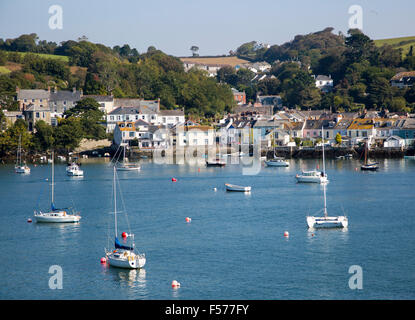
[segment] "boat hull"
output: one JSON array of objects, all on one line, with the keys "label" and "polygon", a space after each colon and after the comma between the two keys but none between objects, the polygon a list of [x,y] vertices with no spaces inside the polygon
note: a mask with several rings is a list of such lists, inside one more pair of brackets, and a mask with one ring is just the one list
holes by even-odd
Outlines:
[{"label": "boat hull", "polygon": [[116,168],[117,170],[118,171],[140,171],[141,169],[141,167],[140,166],[136,167],[124,167],[121,166]]},{"label": "boat hull", "polygon": [[327,183],[328,181],[327,176],[322,177],[314,176],[310,176],[296,175],[297,182],[302,183]]},{"label": "boat hull", "polygon": [[249,192],[251,191],[251,187],[249,186],[245,187],[243,186],[239,186],[235,185],[225,184],[225,187],[227,191],[234,192]]},{"label": "boat hull", "polygon": [[348,221],[347,217],[343,216],[333,217],[318,217],[310,216],[308,217],[307,218],[307,224],[309,228],[347,228],[348,226]]},{"label": "boat hull", "polygon": [[376,165],[362,165],[361,168],[362,171],[374,171],[378,170],[378,166]]},{"label": "boat hull", "polygon": [[82,170],[78,170],[74,171],[70,170],[68,172],[67,170],[67,175],[70,176],[83,176],[83,172]]},{"label": "boat hull", "polygon": [[287,162],[283,161],[265,161],[265,164],[270,167],[287,167],[290,165]]},{"label": "boat hull", "polygon": [[115,257],[114,253],[110,253],[112,254],[107,254],[107,260],[110,266],[119,268],[130,269],[136,269],[144,267],[144,266],[146,262],[146,258],[142,256],[136,255],[136,257],[134,258],[121,256],[119,257]]},{"label": "boat hull", "polygon": [[29,174],[30,172],[30,168],[26,167],[22,167],[18,166],[19,167],[15,167],[15,171],[16,173]]},{"label": "boat hull", "polygon": [[62,216],[57,217],[42,215],[35,215],[34,217],[37,223],[75,223],[80,221],[81,217],[82,216],[68,215],[61,217]]},{"label": "boat hull", "polygon": [[227,164],[223,162],[206,162],[206,166],[209,167],[223,167]]}]

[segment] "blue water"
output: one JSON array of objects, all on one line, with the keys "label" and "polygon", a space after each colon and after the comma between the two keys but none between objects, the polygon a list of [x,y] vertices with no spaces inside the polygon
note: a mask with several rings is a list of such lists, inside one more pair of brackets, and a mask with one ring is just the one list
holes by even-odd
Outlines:
[{"label": "blue water", "polygon": [[[148,258],[144,269],[131,271],[113,268],[99,264],[105,248],[113,248],[112,168],[106,163],[92,160],[84,163],[85,177],[66,177],[64,165],[56,165],[55,202],[57,206],[75,206],[83,217],[80,223],[55,225],[28,223],[35,209],[48,208],[50,199],[50,165],[33,167],[30,175],[16,175],[11,165],[1,165],[0,170],[0,262],[0,299],[375,299],[415,299],[415,190],[415,161],[387,160],[381,162],[379,172],[362,172],[356,169],[360,164],[355,160],[327,161],[326,166],[330,181],[327,187],[328,214],[349,216],[349,230],[307,230],[305,215],[316,213],[324,205],[321,185],[297,184],[293,176],[301,170],[314,168],[319,160],[291,160],[289,168],[262,168],[259,174],[251,176],[242,175],[241,165],[229,165],[224,168],[209,168],[185,165],[158,165],[148,161],[142,162],[141,173],[118,172],[125,209],[120,198],[119,233],[131,230],[135,235],[136,245]],[[363,273],[363,289],[349,289],[349,267],[353,265],[361,266]],[[49,268],[53,265],[61,266],[63,274],[63,289],[49,289]],[[224,182],[252,186],[251,194],[227,193],[224,189]],[[182,283],[179,289],[171,289],[173,279]],[[284,231],[289,231],[289,238],[283,237]],[[185,217],[191,217],[191,223],[186,223]],[[171,177],[176,177],[178,181],[173,183]]]}]

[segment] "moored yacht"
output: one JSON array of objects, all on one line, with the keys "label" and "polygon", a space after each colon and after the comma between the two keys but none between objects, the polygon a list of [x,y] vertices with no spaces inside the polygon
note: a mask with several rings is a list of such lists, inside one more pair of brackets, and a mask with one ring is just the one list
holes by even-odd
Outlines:
[{"label": "moored yacht", "polygon": [[[52,173],[51,196],[51,211],[46,212],[38,211],[34,211],[34,217],[36,222],[53,223],[66,223],[77,222],[81,219],[80,215],[73,212],[68,214],[67,210],[72,208],[68,208],[60,209],[56,208],[54,204],[54,161],[52,160]],[[52,159],[53,159],[53,151],[52,153]]]},{"label": "moored yacht", "polygon": [[302,173],[296,175],[297,182],[304,183],[328,183],[328,178],[326,173],[315,170],[310,170],[312,171],[302,171]]},{"label": "moored yacht", "polygon": [[[348,218],[345,216],[328,216],[327,210],[326,197],[326,183],[323,183],[324,205],[323,210],[324,214],[322,217],[316,216],[307,216],[306,218],[307,224],[309,228],[348,228]],[[323,168],[322,175],[325,176],[325,168],[324,145],[324,140],[323,143]],[[322,129],[322,137],[324,137],[323,127]]]}]

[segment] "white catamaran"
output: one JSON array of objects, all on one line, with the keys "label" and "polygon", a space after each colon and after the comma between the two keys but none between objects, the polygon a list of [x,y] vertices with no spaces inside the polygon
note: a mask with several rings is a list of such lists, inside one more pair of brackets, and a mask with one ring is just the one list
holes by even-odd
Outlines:
[{"label": "white catamaran", "polygon": [[29,174],[31,170],[30,169],[26,164],[27,163],[22,163],[21,152],[21,134],[19,137],[19,142],[18,146],[16,163],[15,167],[15,171],[16,173],[20,173]]},{"label": "white catamaran", "polygon": [[34,212],[34,217],[36,222],[55,223],[66,223],[79,222],[81,216],[77,213],[73,212],[73,209],[71,214],[65,211],[73,208],[64,208],[60,209],[55,207],[54,202],[54,159],[53,161],[54,155],[52,151],[52,174],[51,195],[51,211],[47,212],[37,211]]},{"label": "white catamaran", "polygon": [[[323,211],[324,215],[323,217],[309,216],[306,217],[308,228],[346,228],[348,227],[348,218],[345,216],[334,216],[330,217],[327,212],[326,195],[326,183],[323,183],[324,205]],[[325,167],[324,144],[324,138],[323,139],[323,147],[322,151],[323,155],[323,174],[325,177]],[[322,138],[324,136],[323,127],[322,129]]]},{"label": "white catamaran", "polygon": [[135,269],[142,268],[146,262],[146,258],[144,253],[135,253],[134,234],[125,234],[126,238],[131,237],[132,238],[131,245],[127,245],[120,243],[118,238],[117,227],[117,209],[116,186],[116,168],[114,165],[113,172],[114,170],[113,177],[114,205],[114,209],[115,235],[115,249],[112,251],[107,251],[105,248],[106,261],[108,261],[109,265],[115,267],[131,269]]}]

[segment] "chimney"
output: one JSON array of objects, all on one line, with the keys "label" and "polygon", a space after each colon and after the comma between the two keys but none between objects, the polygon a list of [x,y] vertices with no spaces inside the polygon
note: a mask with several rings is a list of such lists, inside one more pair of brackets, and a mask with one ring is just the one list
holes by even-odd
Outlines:
[{"label": "chimney", "polygon": [[57,90],[57,86],[54,87],[54,91],[56,94]]},{"label": "chimney", "polygon": [[73,93],[77,92],[76,91],[76,88],[74,86],[73,88]]},{"label": "chimney", "polygon": [[50,93],[51,89],[49,85],[48,88],[48,93]]},{"label": "chimney", "polygon": [[20,91],[20,89],[17,85],[16,87],[16,93],[19,93]]}]

